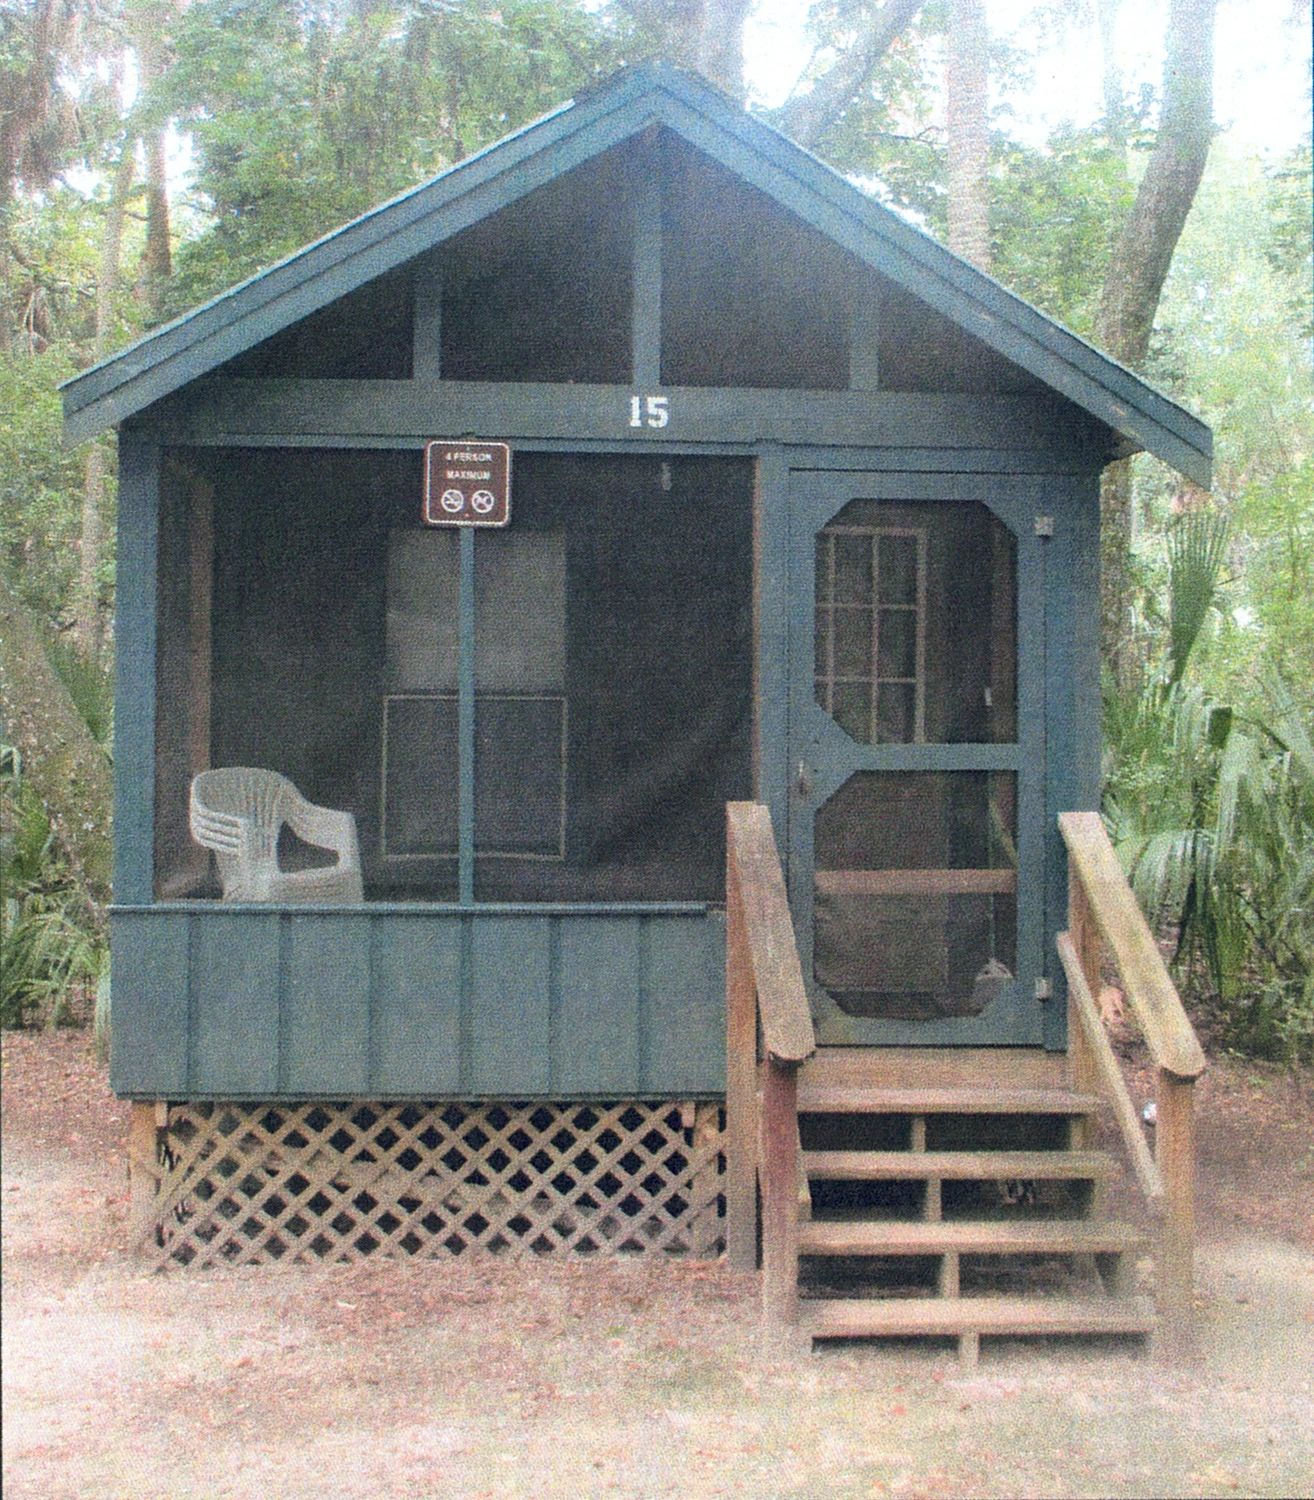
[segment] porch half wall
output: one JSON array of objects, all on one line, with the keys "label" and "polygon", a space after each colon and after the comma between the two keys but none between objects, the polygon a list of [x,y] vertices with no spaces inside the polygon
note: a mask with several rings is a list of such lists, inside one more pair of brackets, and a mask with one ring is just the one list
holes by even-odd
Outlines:
[{"label": "porch half wall", "polygon": [[199,902],[116,908],[111,915],[114,1032],[110,1082],[119,1096],[144,1099],[698,1098],[725,1092],[724,913],[700,905],[615,909],[434,908],[378,905],[348,908],[244,906]]}]

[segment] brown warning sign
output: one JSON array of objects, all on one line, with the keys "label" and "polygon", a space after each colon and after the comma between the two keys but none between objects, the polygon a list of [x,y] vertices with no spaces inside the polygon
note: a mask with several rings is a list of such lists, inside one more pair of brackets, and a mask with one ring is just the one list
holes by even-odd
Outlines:
[{"label": "brown warning sign", "polygon": [[510,519],[510,449],[506,443],[477,440],[452,441],[434,440],[426,443],[423,521],[430,526],[506,526]]}]

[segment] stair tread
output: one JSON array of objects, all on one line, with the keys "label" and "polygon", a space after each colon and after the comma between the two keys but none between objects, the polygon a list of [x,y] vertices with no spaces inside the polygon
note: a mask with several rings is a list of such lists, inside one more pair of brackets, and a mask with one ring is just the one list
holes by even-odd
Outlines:
[{"label": "stair tread", "polygon": [[1116,1221],[1063,1220],[973,1221],[813,1221],[799,1225],[799,1253],[814,1255],[846,1255],[937,1254],[947,1251],[985,1253],[1101,1253],[1138,1251],[1149,1246],[1147,1237],[1132,1226]]},{"label": "stair tread", "polygon": [[1148,1298],[950,1298],[828,1299],[802,1303],[799,1326],[812,1337],[843,1337],[953,1334],[972,1332],[989,1334],[1102,1333],[1149,1333],[1156,1327],[1153,1306]]},{"label": "stair tread", "polygon": [[1031,1178],[1047,1180],[1102,1179],[1118,1172],[1117,1161],[1105,1151],[926,1151],[900,1150],[892,1151],[803,1151],[803,1166],[810,1179],[881,1180],[911,1180],[927,1178],[966,1180],[996,1180],[1010,1178]]},{"label": "stair tread", "polygon": [[1062,1089],[938,1088],[891,1088],[858,1084],[840,1085],[812,1085],[802,1082],[798,1094],[799,1112],[820,1113],[926,1114],[1044,1114],[1087,1115],[1099,1112],[1099,1096]]}]

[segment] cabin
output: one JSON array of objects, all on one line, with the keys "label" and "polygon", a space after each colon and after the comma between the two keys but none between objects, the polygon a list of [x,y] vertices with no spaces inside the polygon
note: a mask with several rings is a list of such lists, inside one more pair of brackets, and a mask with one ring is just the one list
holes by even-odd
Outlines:
[{"label": "cabin", "polygon": [[[983,1334],[1147,1333],[1184,1325],[1191,1297],[1191,1084],[1204,1060],[1100,826],[1097,590],[1100,471],[1143,448],[1207,486],[1212,439],[1203,424],[694,77],[650,65],[630,69],[82,373],[64,388],[69,439],[119,427],[113,1089],[134,1104],[130,1154],[138,1238],[160,1266],[392,1253],[720,1254],[761,1275],[764,1316],[792,1337],[943,1336],[972,1359]],[[1118,966],[1159,1071],[1157,1139],[1153,1153],[1098,1019],[1101,943]],[[1122,1159],[1145,1200],[1142,1220],[1114,1220],[1106,1191]]]}]

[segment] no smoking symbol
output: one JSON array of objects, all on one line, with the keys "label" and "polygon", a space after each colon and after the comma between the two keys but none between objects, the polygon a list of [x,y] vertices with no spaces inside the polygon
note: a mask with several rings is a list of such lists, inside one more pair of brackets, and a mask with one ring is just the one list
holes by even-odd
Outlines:
[{"label": "no smoking symbol", "polygon": [[460,489],[450,488],[443,492],[440,498],[440,503],[444,511],[453,515],[459,513],[464,508],[464,494]]}]

